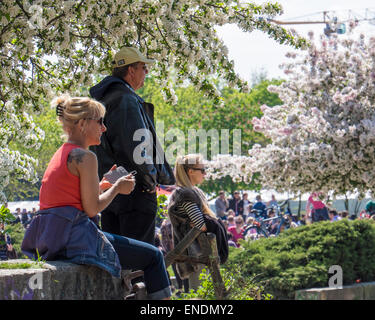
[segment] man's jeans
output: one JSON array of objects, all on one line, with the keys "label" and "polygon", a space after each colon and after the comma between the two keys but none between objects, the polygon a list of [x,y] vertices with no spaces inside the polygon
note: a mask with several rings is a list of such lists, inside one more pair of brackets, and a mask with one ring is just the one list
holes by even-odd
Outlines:
[{"label": "man's jeans", "polygon": [[171,296],[171,290],[162,252],[157,248],[147,243],[117,235],[104,232],[105,235],[113,246],[119,258],[121,266],[124,270],[144,270],[144,279],[149,299],[163,299]]}]

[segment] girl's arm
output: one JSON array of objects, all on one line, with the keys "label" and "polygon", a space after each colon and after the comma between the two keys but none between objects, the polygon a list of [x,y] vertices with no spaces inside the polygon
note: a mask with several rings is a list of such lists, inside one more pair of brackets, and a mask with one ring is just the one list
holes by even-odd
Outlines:
[{"label": "girl's arm", "polygon": [[181,205],[183,209],[184,209],[192,223],[192,225],[204,232],[208,230],[207,229],[204,221],[203,214],[199,208],[198,207],[196,203],[190,202],[185,202]]},{"label": "girl's arm", "polygon": [[134,188],[135,181],[131,176],[123,177],[121,178],[104,193],[100,194],[99,187],[98,166],[96,155],[92,152],[88,150],[77,148],[78,149],[73,149],[69,156],[70,165],[68,165],[68,169],[74,174],[78,175],[80,179],[80,184],[81,200],[84,211],[90,218],[95,216],[110,204],[117,194],[130,194]]}]

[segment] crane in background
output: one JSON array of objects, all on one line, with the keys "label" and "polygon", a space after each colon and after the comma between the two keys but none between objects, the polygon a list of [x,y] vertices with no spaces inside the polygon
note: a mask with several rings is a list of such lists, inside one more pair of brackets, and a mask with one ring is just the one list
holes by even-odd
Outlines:
[{"label": "crane in background", "polygon": [[[333,33],[341,34],[345,34],[347,29],[346,26],[348,23],[352,23],[357,24],[361,22],[366,21],[371,24],[375,26],[375,8],[365,8],[367,9],[358,10],[354,11],[350,10],[345,11],[347,16],[346,18],[339,18],[336,11],[324,11],[311,14],[282,21],[271,19],[266,19],[269,21],[281,25],[290,25],[313,24],[325,24],[324,34],[329,37]],[[306,18],[318,15],[322,15],[322,20],[311,21],[306,19]],[[303,19],[305,20],[298,20]]]}]

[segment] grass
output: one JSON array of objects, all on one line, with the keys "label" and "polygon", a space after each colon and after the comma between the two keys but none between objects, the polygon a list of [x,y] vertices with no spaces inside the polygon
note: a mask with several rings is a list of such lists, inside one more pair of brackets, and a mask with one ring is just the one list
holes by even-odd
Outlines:
[{"label": "grass", "polygon": [[23,262],[17,263],[13,263],[3,262],[1,263],[0,264],[0,269],[39,269],[43,268],[41,264],[36,262],[34,263]]}]

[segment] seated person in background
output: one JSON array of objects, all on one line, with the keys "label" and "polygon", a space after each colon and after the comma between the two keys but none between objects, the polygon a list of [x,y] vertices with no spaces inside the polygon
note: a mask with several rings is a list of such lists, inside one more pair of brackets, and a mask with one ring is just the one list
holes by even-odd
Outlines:
[{"label": "seated person in background", "polygon": [[[277,230],[277,226],[279,225],[280,221],[279,219],[274,219],[266,222],[266,223],[268,227],[268,231],[269,229],[270,234],[276,234]],[[268,218],[274,218],[275,216],[275,212],[273,208],[269,208],[267,212]]]},{"label": "seated person in background", "polygon": [[375,202],[374,200],[370,200],[366,203],[365,207],[365,211],[370,215],[374,214],[375,212]]},{"label": "seated person in background", "polygon": [[228,246],[234,247],[237,248],[237,246],[235,242],[233,241],[233,237],[232,233],[228,232],[227,237],[228,235]]},{"label": "seated person in background", "polygon": [[229,215],[228,213],[227,223],[228,221],[228,228],[234,226],[235,226],[234,213],[233,211],[233,214],[230,214],[228,210]]},{"label": "seated person in background", "polygon": [[235,226],[230,227],[228,228],[228,232],[232,233],[233,237],[233,241],[235,242],[238,247],[239,245],[238,240],[240,239],[244,239],[243,233],[244,231],[244,222],[242,216],[238,216],[236,217],[235,218]]},{"label": "seated person in background", "polygon": [[366,211],[364,208],[359,214],[359,219],[365,219],[370,217],[370,216]]},{"label": "seated person in background", "polygon": [[[175,244],[180,241],[190,230],[193,226],[204,232],[210,232],[216,235],[217,248],[221,263],[225,263],[228,257],[228,244],[227,233],[221,219],[217,217],[210,209],[206,198],[202,190],[196,187],[204,181],[206,172],[205,173],[204,161],[202,156],[198,154],[192,154],[178,157],[175,164],[176,188],[171,195],[168,210],[168,214],[172,224]],[[188,277],[190,273],[194,272],[192,266],[177,264],[178,270],[182,279]],[[192,248],[187,249],[192,251]]]},{"label": "seated person in background", "polygon": [[257,233],[256,228],[252,227],[253,226],[255,221],[256,221],[254,217],[248,217],[246,221],[246,225],[244,227],[244,239],[246,240],[250,239],[252,240],[257,238]]},{"label": "seated person in background", "polygon": [[298,215],[293,214],[292,216],[291,214],[292,221],[296,228],[297,227],[301,226],[301,220],[298,216]]},{"label": "seated person in background", "polygon": [[254,217],[254,214],[252,213],[251,212],[253,208],[253,203],[251,202],[250,201],[247,209],[248,215],[247,213],[246,219],[249,217]]},{"label": "seated person in background", "polygon": [[12,245],[11,237],[5,232],[5,228],[4,224],[0,222],[0,260],[17,259],[17,254],[15,250]]},{"label": "seated person in background", "polygon": [[343,218],[341,218],[336,210],[329,210],[329,215],[331,223],[332,222],[341,220]]},{"label": "seated person in background", "polygon": [[25,234],[22,246],[23,253],[34,260],[37,256],[37,252],[43,260],[65,260],[73,263],[95,265],[109,272],[116,277],[121,277],[121,269],[144,270],[144,279],[149,299],[168,299],[171,295],[170,285],[161,251],[150,244],[113,234],[102,232],[91,219],[97,216],[119,194],[129,194],[134,190],[135,180],[131,175],[121,177],[112,185],[104,179],[99,183],[97,158],[95,154],[89,150],[89,146],[101,144],[101,134],[106,130],[103,120],[105,109],[102,104],[89,98],[72,97],[65,95],[53,100],[52,104],[56,109],[56,113],[68,139],[56,152],[49,163],[42,180],[39,199],[40,203],[40,211],[31,223]]},{"label": "seated person in background", "polygon": [[257,195],[256,198],[256,202],[254,204],[252,209],[255,210],[256,210],[260,213],[257,214],[265,218],[267,217],[266,206],[262,200],[261,196],[259,195]]},{"label": "seated person in background", "polygon": [[227,232],[228,226],[228,221],[227,220],[223,220],[223,224]]},{"label": "seated person in background", "polygon": [[339,213],[342,219],[343,218],[348,218],[349,214],[349,212],[344,210],[345,211],[342,211]]}]

